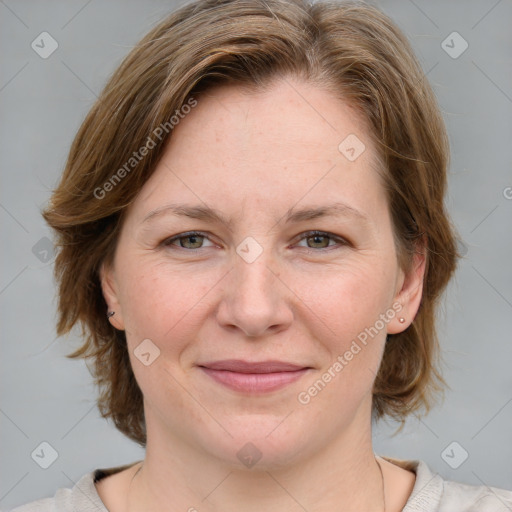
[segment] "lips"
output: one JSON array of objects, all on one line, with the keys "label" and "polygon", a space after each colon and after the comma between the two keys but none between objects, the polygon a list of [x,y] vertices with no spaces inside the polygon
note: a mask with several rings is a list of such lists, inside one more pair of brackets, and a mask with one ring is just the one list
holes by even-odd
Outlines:
[{"label": "lips", "polygon": [[286,362],[278,361],[271,361],[251,362],[240,360],[224,360],[220,361],[209,362],[199,365],[199,368],[207,375],[217,382],[233,390],[246,393],[261,393],[273,391],[284,387],[300,379],[310,368]]},{"label": "lips", "polygon": [[274,361],[249,362],[241,360],[225,360],[202,364],[201,366],[214,370],[228,371],[240,373],[247,373],[260,374],[282,372],[288,372],[302,370],[304,367],[285,362]]}]

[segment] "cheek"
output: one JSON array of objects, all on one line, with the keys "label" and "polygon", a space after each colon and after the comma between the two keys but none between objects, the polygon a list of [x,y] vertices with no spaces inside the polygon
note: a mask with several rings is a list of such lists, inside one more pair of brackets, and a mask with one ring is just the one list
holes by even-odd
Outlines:
[{"label": "cheek", "polygon": [[337,267],[328,271],[323,270],[318,272],[312,271],[300,275],[290,276],[291,283],[296,283],[293,289],[299,299],[304,305],[301,309],[310,311],[311,319],[310,324],[315,324],[326,340],[337,350],[343,349],[347,342],[365,329],[371,327],[390,306],[393,295],[393,275],[386,265],[379,264],[378,259],[370,257],[356,261],[347,261]]},{"label": "cheek", "polygon": [[305,279],[295,281],[302,283],[296,292],[307,307],[301,308],[304,316],[303,324],[308,327],[308,337],[317,340],[317,352],[324,354],[321,361],[322,368],[303,388],[302,401],[299,396],[299,403],[306,404],[310,400],[322,408],[338,403],[341,407],[332,409],[339,412],[355,410],[365,395],[370,392],[379,367],[385,342],[387,321],[383,320],[381,315],[394,314],[392,309],[389,313],[393,289],[393,274],[387,270],[388,266],[380,264],[373,258],[368,257],[366,261],[343,265],[330,274],[329,278],[311,273]]},{"label": "cheek", "polygon": [[[199,410],[191,406],[190,397],[183,390],[184,375],[182,365],[182,355],[197,338],[198,329],[207,313],[209,293],[222,276],[195,273],[190,275],[182,270],[170,269],[168,265],[150,262],[149,258],[131,262],[124,262],[120,270],[125,277],[121,291],[123,315],[130,358],[135,377],[147,403],[152,410],[160,410],[159,403],[174,410],[187,410],[191,420],[199,424],[205,422]],[[178,430],[183,429],[178,416],[166,418],[165,422]],[[150,363],[146,365],[140,354],[150,352]],[[146,347],[143,352],[138,347]]]},{"label": "cheek", "polygon": [[121,271],[123,275],[129,277],[124,279],[121,291],[123,316],[129,346],[133,349],[144,339],[151,339],[163,353],[178,353],[183,349],[188,333],[197,328],[201,315],[208,309],[209,294],[223,275],[217,270],[212,272],[192,273],[180,268],[172,268],[164,263],[147,260],[143,258],[125,264]]}]

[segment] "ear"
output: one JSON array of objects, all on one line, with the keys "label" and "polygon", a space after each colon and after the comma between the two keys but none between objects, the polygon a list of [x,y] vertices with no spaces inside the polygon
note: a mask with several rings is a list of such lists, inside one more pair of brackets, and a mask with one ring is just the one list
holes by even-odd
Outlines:
[{"label": "ear", "polygon": [[[388,323],[387,334],[396,334],[404,331],[411,325],[419,309],[422,297],[423,289],[423,282],[426,269],[426,244],[423,242],[418,244],[417,249],[410,264],[407,272],[400,270],[397,282],[396,292],[393,302],[393,309],[396,313],[395,317]],[[399,319],[403,319],[402,323]]]},{"label": "ear", "polygon": [[[102,263],[100,270],[100,279],[103,295],[106,302],[109,312],[115,312],[115,314],[107,319],[116,329],[123,330],[125,329],[121,305],[119,301],[118,288],[115,278],[114,269],[109,265]],[[108,315],[106,311],[104,315]]]}]

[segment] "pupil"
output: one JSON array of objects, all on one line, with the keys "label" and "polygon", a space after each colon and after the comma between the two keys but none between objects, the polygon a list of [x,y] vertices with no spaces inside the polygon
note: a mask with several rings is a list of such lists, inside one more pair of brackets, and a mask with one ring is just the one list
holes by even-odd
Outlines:
[{"label": "pupil", "polygon": [[312,244],[309,246],[318,247],[326,247],[326,241],[327,237],[322,235],[315,235],[312,237]]},{"label": "pupil", "polygon": [[188,235],[184,240],[185,244],[183,244],[183,239],[181,245],[185,247],[190,248],[192,245],[192,248],[196,248],[201,245],[202,239],[203,237],[196,235]]}]

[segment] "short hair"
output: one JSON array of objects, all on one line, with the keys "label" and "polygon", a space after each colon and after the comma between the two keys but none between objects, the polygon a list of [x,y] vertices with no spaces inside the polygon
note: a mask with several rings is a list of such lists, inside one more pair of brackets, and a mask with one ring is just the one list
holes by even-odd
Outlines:
[{"label": "short hair", "polygon": [[[99,275],[102,263],[111,263],[125,212],[154,170],[172,132],[173,116],[177,116],[203,92],[217,85],[234,84],[263,89],[278,77],[295,77],[328,89],[362,115],[382,163],[384,182],[390,209],[399,265],[407,271],[415,251],[424,251],[427,262],[420,308],[410,327],[398,334],[389,335],[373,390],[373,412],[376,419],[386,415],[403,422],[408,414],[429,410],[444,384],[439,368],[439,345],[435,327],[435,317],[441,295],[456,267],[457,253],[454,232],[444,206],[449,149],[445,126],[433,92],[405,36],[388,17],[374,7],[358,3],[339,3],[334,1],[278,0],[196,0],[179,8],[150,31],[128,55],[114,73],[83,122],[73,142],[62,177],[43,215],[56,234],[57,255],[55,265],[59,302],[58,335],[66,334],[77,324],[82,327],[83,345],[67,357],[92,358],[92,372],[99,389],[98,406],[103,417],[112,419],[118,430],[144,447],[146,436],[142,394],[132,371],[124,332],[115,329],[108,321]],[[141,147],[151,148],[139,159]]]}]

